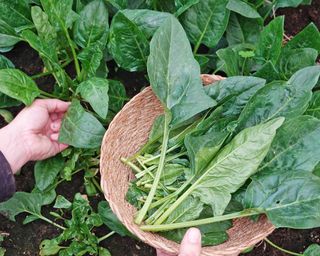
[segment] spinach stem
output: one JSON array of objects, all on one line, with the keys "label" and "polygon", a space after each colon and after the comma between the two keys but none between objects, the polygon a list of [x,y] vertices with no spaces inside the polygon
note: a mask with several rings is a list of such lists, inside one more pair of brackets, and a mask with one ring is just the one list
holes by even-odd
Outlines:
[{"label": "spinach stem", "polygon": [[148,224],[152,224],[159,216],[161,216],[164,211],[169,204],[173,200],[168,200],[158,208],[145,222]]},{"label": "spinach stem", "polygon": [[262,209],[246,209],[246,210],[239,212],[229,214],[225,215],[208,218],[203,219],[184,222],[168,224],[154,225],[144,225],[140,226],[141,229],[145,231],[158,232],[163,231],[167,231],[176,229],[192,227],[197,226],[219,222],[233,219],[251,216],[259,214],[264,213]]},{"label": "spinach stem", "polygon": [[68,30],[63,26],[65,34],[71,50],[72,52],[73,57],[75,65],[76,72],[77,74],[77,78],[79,79],[81,75],[81,72],[79,62],[77,58],[77,55],[72,41],[69,34]]},{"label": "spinach stem", "polygon": [[121,158],[121,161],[130,167],[135,171],[138,173],[141,173],[142,171],[138,166],[133,163],[128,159],[124,158]]},{"label": "spinach stem", "polygon": [[98,239],[98,243],[99,243],[106,239],[110,237],[116,233],[117,232],[113,231],[109,233],[102,237]]},{"label": "spinach stem", "polygon": [[[31,76],[32,79],[35,79],[50,75],[57,71],[58,70],[51,70],[53,71],[49,71],[41,73]],[[61,64],[62,69],[63,68],[70,64],[73,61],[68,60],[70,61],[66,61],[65,63]]]},{"label": "spinach stem", "polygon": [[96,177],[94,177],[91,179],[93,183],[99,191],[103,194],[103,191],[101,187],[98,182],[97,183]]},{"label": "spinach stem", "polygon": [[169,131],[169,127],[170,119],[171,119],[170,112],[166,111],[164,121],[164,130],[162,146],[161,151],[161,155],[157,171],[155,177],[155,178],[145,203],[140,211],[139,211],[135,221],[137,224],[141,224],[145,217],[153,200],[154,196],[160,180],[163,168],[164,168],[165,158],[167,150],[168,143],[170,130]]},{"label": "spinach stem", "polygon": [[58,97],[50,93],[40,90],[41,95],[44,96],[51,98],[58,98]]},{"label": "spinach stem", "polygon": [[32,212],[26,211],[28,213],[35,216],[44,221],[55,226],[56,227],[63,230],[66,230],[66,228],[54,222],[42,215],[36,214]]},{"label": "spinach stem", "polygon": [[293,252],[280,247],[281,246],[279,246],[275,244],[267,238],[264,239],[264,240],[273,247],[285,253],[296,256],[303,256],[303,254]]}]

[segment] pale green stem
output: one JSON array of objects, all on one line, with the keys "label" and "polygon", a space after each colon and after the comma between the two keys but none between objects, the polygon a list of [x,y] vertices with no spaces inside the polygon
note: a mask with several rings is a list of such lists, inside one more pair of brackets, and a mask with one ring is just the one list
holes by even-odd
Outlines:
[{"label": "pale green stem", "polygon": [[169,131],[170,115],[169,111],[165,113],[164,125],[164,129],[163,140],[162,144],[161,155],[158,167],[154,181],[151,189],[149,193],[146,201],[141,210],[139,211],[135,221],[137,224],[141,224],[145,217],[153,200],[155,193],[159,183],[164,166],[167,147],[169,136]]},{"label": "pale green stem", "polygon": [[264,213],[261,209],[248,209],[241,212],[238,212],[230,214],[219,216],[204,219],[189,221],[185,222],[168,224],[154,225],[144,225],[140,226],[141,230],[154,232],[167,231],[176,229],[187,228],[191,227],[204,225],[233,219],[251,216],[259,214]]},{"label": "pale green stem", "polygon": [[98,243],[99,243],[106,239],[110,237],[116,233],[117,232],[113,231],[104,236],[98,239]]},{"label": "pale green stem", "polygon": [[280,247],[280,246],[277,245],[270,241],[269,239],[265,238],[264,240],[269,244],[275,248],[285,253],[296,256],[303,256],[303,254],[293,252]]},{"label": "pale green stem", "polygon": [[142,172],[142,170],[128,159],[122,158],[121,157],[121,161],[130,167],[136,172],[138,173]]}]

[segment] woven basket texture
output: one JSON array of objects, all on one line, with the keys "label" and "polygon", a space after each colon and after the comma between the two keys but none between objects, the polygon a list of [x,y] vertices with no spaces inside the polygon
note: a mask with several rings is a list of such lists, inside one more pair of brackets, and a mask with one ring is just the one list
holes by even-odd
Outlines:
[{"label": "woven basket texture", "polygon": [[[131,232],[144,242],[155,248],[160,249],[165,252],[177,255],[179,250],[179,244],[166,239],[155,233],[142,231],[134,222],[134,216],[137,210],[127,202],[125,198],[129,183],[134,177],[132,171],[120,161],[120,157],[127,157],[131,156],[139,150],[146,142],[153,123],[155,118],[164,112],[159,101],[154,94],[149,86],[128,102],[112,121],[103,139],[101,150],[100,168],[101,176],[101,184],[105,197],[109,203],[113,211],[119,219],[127,228]],[[269,222],[265,216],[261,216],[258,222],[254,222],[246,218],[237,219],[233,221],[233,227],[228,230],[229,238],[225,243],[217,246],[203,247],[201,255],[206,256],[234,256],[238,255],[245,249],[254,245],[269,235],[274,230],[274,226]],[[202,75],[202,80],[204,85],[210,84],[224,78],[220,76],[210,75]]]}]

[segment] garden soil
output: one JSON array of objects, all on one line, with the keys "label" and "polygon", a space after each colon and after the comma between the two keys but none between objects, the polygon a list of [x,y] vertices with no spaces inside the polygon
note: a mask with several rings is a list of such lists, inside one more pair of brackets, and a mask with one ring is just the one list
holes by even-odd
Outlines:
[{"label": "garden soil", "polygon": [[[0,215],[0,232],[8,235],[2,246],[7,249],[6,256],[35,256],[39,255],[39,245],[43,239],[50,239],[59,234],[59,230],[49,224],[39,221],[25,225],[21,224],[25,216],[21,215],[17,217],[17,222],[12,222]],[[276,15],[286,15],[285,31],[287,36],[292,36],[299,32],[309,23],[314,22],[320,30],[320,0],[313,0],[313,5],[296,8],[287,8],[277,11]],[[320,243],[320,228],[316,229],[306,230],[278,229],[269,236],[269,240],[282,247],[300,253],[309,245],[313,243]],[[140,242],[127,237],[114,236],[102,242],[102,246],[108,248],[113,256],[150,256],[155,255],[154,249]],[[4,54],[14,63],[17,68],[21,69],[29,75],[39,74],[43,68],[43,64],[37,53],[25,44],[20,42],[11,52]],[[126,86],[127,94],[131,97],[138,93],[144,87],[148,85],[143,74],[126,72],[116,68],[114,64],[111,64],[109,78],[120,80]],[[57,190],[57,193],[62,195],[71,201],[76,192],[84,193],[82,173],[78,173],[73,179],[71,184],[66,182],[60,185]],[[17,189],[20,191],[31,191],[34,185],[33,169],[34,163],[28,163],[22,170],[20,175],[16,177]],[[253,256],[283,256],[287,255],[271,247],[265,242],[261,242],[252,249],[254,250],[244,255]],[[38,86],[44,90],[51,91],[54,83],[53,77],[48,77],[37,79]],[[97,236],[102,236],[108,233],[107,228],[100,228],[95,230]],[[92,206],[96,209],[98,201],[103,200],[102,195],[92,199]],[[15,115],[22,109],[18,107],[10,109]],[[50,207],[44,207],[44,215],[49,216]],[[4,122],[0,119],[0,127],[4,127]],[[67,68],[68,72],[73,73],[72,67]]]}]

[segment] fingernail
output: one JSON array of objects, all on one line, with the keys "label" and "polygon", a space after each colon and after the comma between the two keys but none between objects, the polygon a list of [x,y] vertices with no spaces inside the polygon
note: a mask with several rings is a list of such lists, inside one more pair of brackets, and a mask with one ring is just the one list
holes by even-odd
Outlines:
[{"label": "fingernail", "polygon": [[193,244],[198,244],[200,242],[201,238],[201,234],[199,230],[200,229],[194,228],[192,228],[187,231],[187,233],[188,241]]}]

